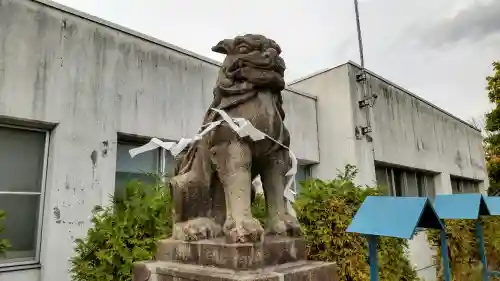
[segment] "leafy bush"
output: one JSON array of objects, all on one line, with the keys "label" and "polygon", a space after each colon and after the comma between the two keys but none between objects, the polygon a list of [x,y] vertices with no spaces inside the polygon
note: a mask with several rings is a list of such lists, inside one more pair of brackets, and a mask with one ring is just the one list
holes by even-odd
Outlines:
[{"label": "leafy bush", "polygon": [[106,208],[96,207],[93,211],[92,221],[95,227],[90,228],[85,239],[76,239],[76,256],[71,260],[72,264],[71,272],[74,281],[130,281],[133,262],[153,259],[156,247],[155,242],[171,234],[171,229],[170,192],[160,181],[153,185],[147,185],[138,181],[133,181],[128,184],[123,198],[113,198],[113,205]]},{"label": "leafy bush", "polygon": [[260,194],[255,194],[255,199],[252,203],[251,210],[252,214],[255,218],[259,220],[262,225],[265,225],[267,216],[266,215],[266,205],[264,196]]},{"label": "leafy bush", "polygon": [[[335,180],[330,181],[312,180],[304,182],[299,196],[296,201],[295,206],[299,220],[303,227],[304,234],[308,244],[308,255],[310,260],[335,261],[339,268],[340,280],[369,280],[369,267],[367,261],[368,256],[366,239],[360,235],[346,232],[347,228],[356,212],[366,197],[372,195],[382,195],[383,191],[378,188],[363,188],[352,183],[357,172],[353,166],[347,166],[345,172],[339,174]],[[391,238],[380,238],[378,248],[381,280],[417,280],[416,275],[407,258],[405,252],[407,248],[407,241],[403,239]]]},{"label": "leafy bush", "polygon": [[[481,280],[481,272],[482,264],[480,259],[475,231],[475,221],[469,220],[446,220],[447,238],[450,261],[450,267],[453,280],[458,281]],[[488,265],[490,270],[496,270],[500,269],[500,258],[497,253],[500,253],[500,218],[496,217],[488,217],[482,219]],[[428,230],[428,239],[430,244],[436,247],[435,264],[438,264],[438,277],[443,281],[443,276],[441,256],[441,247],[439,231],[432,230]],[[490,280],[500,280],[498,277],[490,277]]]},{"label": "leafy bush", "polygon": [[[10,248],[10,244],[8,240],[6,239],[0,239],[0,255],[1,255],[5,254],[8,249]],[[5,219],[6,215],[4,211],[2,210],[0,210],[0,232],[1,234],[4,230],[4,227],[3,222]]]}]

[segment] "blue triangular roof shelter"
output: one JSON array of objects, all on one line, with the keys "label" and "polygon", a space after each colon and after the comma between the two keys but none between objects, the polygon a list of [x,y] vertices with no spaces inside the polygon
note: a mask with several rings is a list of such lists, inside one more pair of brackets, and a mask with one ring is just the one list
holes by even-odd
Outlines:
[{"label": "blue triangular roof shelter", "polygon": [[436,213],[432,205],[427,198],[417,197],[403,197],[381,196],[368,196],[365,200],[357,212],[347,230],[347,232],[353,232],[367,235],[371,235],[395,237],[408,239],[411,238],[417,227],[443,229],[443,226]]},{"label": "blue triangular roof shelter", "polygon": [[484,197],[485,201],[489,211],[490,211],[490,215],[495,216],[496,216],[500,215],[500,197],[498,196],[487,196],[489,197]]},{"label": "blue triangular roof shelter", "polygon": [[490,211],[483,195],[478,193],[473,194],[461,194],[437,195],[433,201],[433,205],[440,219],[477,219],[481,216],[485,216],[490,215]]}]

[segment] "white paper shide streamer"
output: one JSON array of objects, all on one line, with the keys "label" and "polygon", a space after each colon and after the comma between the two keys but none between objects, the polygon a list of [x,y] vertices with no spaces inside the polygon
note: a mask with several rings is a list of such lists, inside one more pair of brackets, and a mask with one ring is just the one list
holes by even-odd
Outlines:
[{"label": "white paper shide streamer", "polygon": [[268,135],[255,128],[249,121],[243,118],[231,118],[225,111],[213,108],[211,109],[215,111],[224,119],[206,124],[203,130],[192,138],[183,138],[178,142],[164,142],[156,138],[152,138],[148,144],[129,150],[129,152],[132,158],[139,154],[156,149],[160,147],[170,152],[175,157],[185,149],[189,145],[195,141],[200,140],[208,133],[225,121],[233,131],[237,133],[241,137],[248,137],[255,141],[261,140],[267,138],[287,149],[291,160],[291,168],[286,174],[288,180],[285,187],[284,196],[287,201],[287,207],[290,214],[295,216],[295,213],[291,204],[294,202],[296,194],[295,183],[295,176],[297,172],[297,159],[293,152],[286,146],[272,138]]}]

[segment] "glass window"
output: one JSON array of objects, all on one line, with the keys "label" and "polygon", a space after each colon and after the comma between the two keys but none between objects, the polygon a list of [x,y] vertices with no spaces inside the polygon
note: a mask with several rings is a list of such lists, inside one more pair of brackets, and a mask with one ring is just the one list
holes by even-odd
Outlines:
[{"label": "glass window", "polygon": [[385,192],[389,192],[390,190],[390,186],[388,181],[387,170],[386,168],[381,168],[377,167],[376,170],[376,177],[377,185],[382,188]]},{"label": "glass window", "polygon": [[299,190],[300,192],[301,186],[301,182],[306,180],[310,178],[311,174],[311,167],[308,165],[297,166],[297,172],[295,177],[296,185],[295,184],[297,193]]},{"label": "glass window", "polygon": [[376,167],[376,175],[377,185],[388,188],[390,196],[400,196],[423,197],[434,197],[434,176],[428,173],[409,169],[382,167]]},{"label": "glass window", "polygon": [[375,173],[376,177],[377,185],[382,188],[384,192],[391,196],[394,196],[395,192],[394,185],[394,176],[393,169],[391,168],[380,167],[376,167]]},{"label": "glass window", "polygon": [[434,182],[435,177],[432,175],[426,175],[424,176],[425,192],[426,196],[430,198],[434,198],[436,194],[435,189],[435,180]]},{"label": "glass window", "polygon": [[41,211],[43,207],[44,175],[46,162],[48,133],[44,131],[25,130],[21,128],[5,127],[0,126],[0,176],[2,180],[0,184],[0,209],[6,213],[5,228],[4,232],[0,234],[0,239],[7,239],[12,246],[4,256],[0,256],[0,266],[6,265],[10,266],[38,262],[41,227]]},{"label": "glass window", "polygon": [[394,188],[395,196],[403,196],[403,174],[400,170],[394,169],[393,170],[393,174]]},{"label": "glass window", "polygon": [[425,177],[423,174],[419,173],[416,175],[417,187],[417,196],[422,197],[423,197],[427,196],[426,191],[425,181]]},{"label": "glass window", "polygon": [[451,179],[452,191],[452,193],[461,193],[460,185],[458,180],[454,179]]},{"label": "glass window", "polygon": [[412,172],[405,172],[406,182],[406,184],[404,196],[415,197],[422,196],[426,196],[420,194],[420,189],[422,188],[423,190],[424,186],[419,186],[419,178],[416,173]]},{"label": "glass window", "polygon": [[452,187],[452,191],[454,194],[461,193],[478,193],[479,191],[479,182],[477,181],[467,179],[463,178],[453,177],[455,176],[450,176],[451,185]]},{"label": "glass window", "polygon": [[163,171],[167,176],[172,175],[175,168],[175,160],[169,152],[164,152],[160,149],[149,151],[138,155],[133,158],[129,155],[129,150],[140,146],[143,144],[125,143],[119,142],[117,146],[117,158],[115,180],[115,195],[119,196],[124,194],[126,184],[132,180],[139,180],[146,183],[154,183],[156,179],[154,175]]}]

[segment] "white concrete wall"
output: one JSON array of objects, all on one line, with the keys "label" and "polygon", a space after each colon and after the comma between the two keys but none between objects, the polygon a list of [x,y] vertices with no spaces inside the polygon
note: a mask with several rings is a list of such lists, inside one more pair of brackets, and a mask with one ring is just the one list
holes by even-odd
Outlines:
[{"label": "white concrete wall", "polygon": [[[356,164],[362,174],[367,173],[362,181],[368,183],[373,183],[374,175],[371,171],[376,161],[394,165],[440,173],[442,178],[448,178],[447,182],[439,182],[436,186],[438,193],[451,193],[450,175],[483,181],[487,180],[487,176],[480,132],[459,119],[375,74],[368,71],[367,93],[379,95],[368,115],[364,110],[358,108],[358,101],[363,98],[362,84],[357,82],[355,76],[361,69],[351,62],[313,75],[292,83],[289,87],[305,91],[318,97],[317,111],[319,132],[320,156],[321,163],[314,168],[315,176],[331,178],[334,170],[348,164]],[[373,131],[371,142],[365,138],[357,141],[354,132],[356,126],[366,126],[368,117]]]},{"label": "white concrete wall", "polygon": [[[450,175],[484,181],[483,188],[487,187],[487,177],[481,133],[466,123],[399,87],[387,82],[380,77],[370,74],[368,81],[370,90],[378,95],[373,111],[374,121],[373,132],[375,157],[376,161],[440,173],[436,177],[438,181],[436,185],[437,193],[451,193]],[[351,69],[358,69],[355,65],[351,65]]]},{"label": "white concrete wall", "polygon": [[[114,191],[117,133],[122,133],[176,140],[195,133],[212,98],[212,89],[217,75],[218,63],[172,47],[167,44],[120,28],[106,26],[111,24],[95,19],[89,20],[85,14],[78,16],[44,4],[28,0],[0,0],[0,47],[0,121],[31,120],[53,124],[50,140],[42,239],[41,260],[42,270],[0,272],[0,281],[69,281],[69,259],[73,254],[73,239],[85,236],[90,223],[90,211],[95,205],[108,203],[108,195]],[[284,101],[288,124],[292,137],[292,148],[300,159],[313,163],[319,161],[315,107],[316,103],[313,98],[290,91],[284,91]],[[97,155],[94,161],[90,155]]]},{"label": "white concrete wall", "polygon": [[417,275],[425,281],[432,281],[438,279],[436,278],[437,272],[436,267],[434,264],[433,258],[435,254],[435,249],[429,246],[427,239],[427,233],[423,231],[416,234],[412,239],[408,241],[409,249],[409,257],[410,261],[414,267],[417,271]]},{"label": "white concrete wall", "polygon": [[338,169],[343,169],[346,164],[356,164],[354,134],[354,119],[351,107],[352,100],[350,95],[346,94],[350,91],[349,77],[345,66],[340,66],[329,71],[320,73],[291,84],[291,88],[307,92],[317,97],[317,109],[318,131],[320,158],[320,163],[312,167],[312,176],[316,178],[325,179],[331,179],[335,178]]},{"label": "white concrete wall", "polygon": [[355,73],[350,69],[348,63],[310,76],[289,84],[291,88],[305,91],[317,97],[318,132],[320,151],[320,163],[312,167],[312,176],[326,180],[335,178],[338,170],[343,170],[347,164],[354,165],[358,168],[359,173],[356,182],[362,185],[373,185],[375,181],[375,171],[373,165],[373,155],[372,144],[364,138],[360,140],[356,139],[355,132],[356,126],[366,126],[366,116],[362,111],[352,109],[357,108],[357,101],[362,95],[362,91],[355,82]]},{"label": "white concrete wall", "polygon": [[354,125],[358,131],[355,146],[355,154],[359,171],[359,180],[361,184],[372,186],[376,184],[376,176],[374,166],[375,161],[374,156],[373,134],[369,133],[365,135],[361,132],[363,127],[374,129],[377,124],[373,120],[373,111],[371,107],[359,108],[359,101],[363,100],[369,97],[372,93],[368,85],[358,82],[356,76],[361,74],[360,69],[354,69],[351,64],[346,64],[346,66],[349,78],[350,88],[351,103],[350,107],[353,112],[354,120]]},{"label": "white concrete wall", "polygon": [[24,270],[9,272],[0,272],[0,281],[41,281],[40,277],[41,273],[39,269],[27,269],[29,270]]}]

